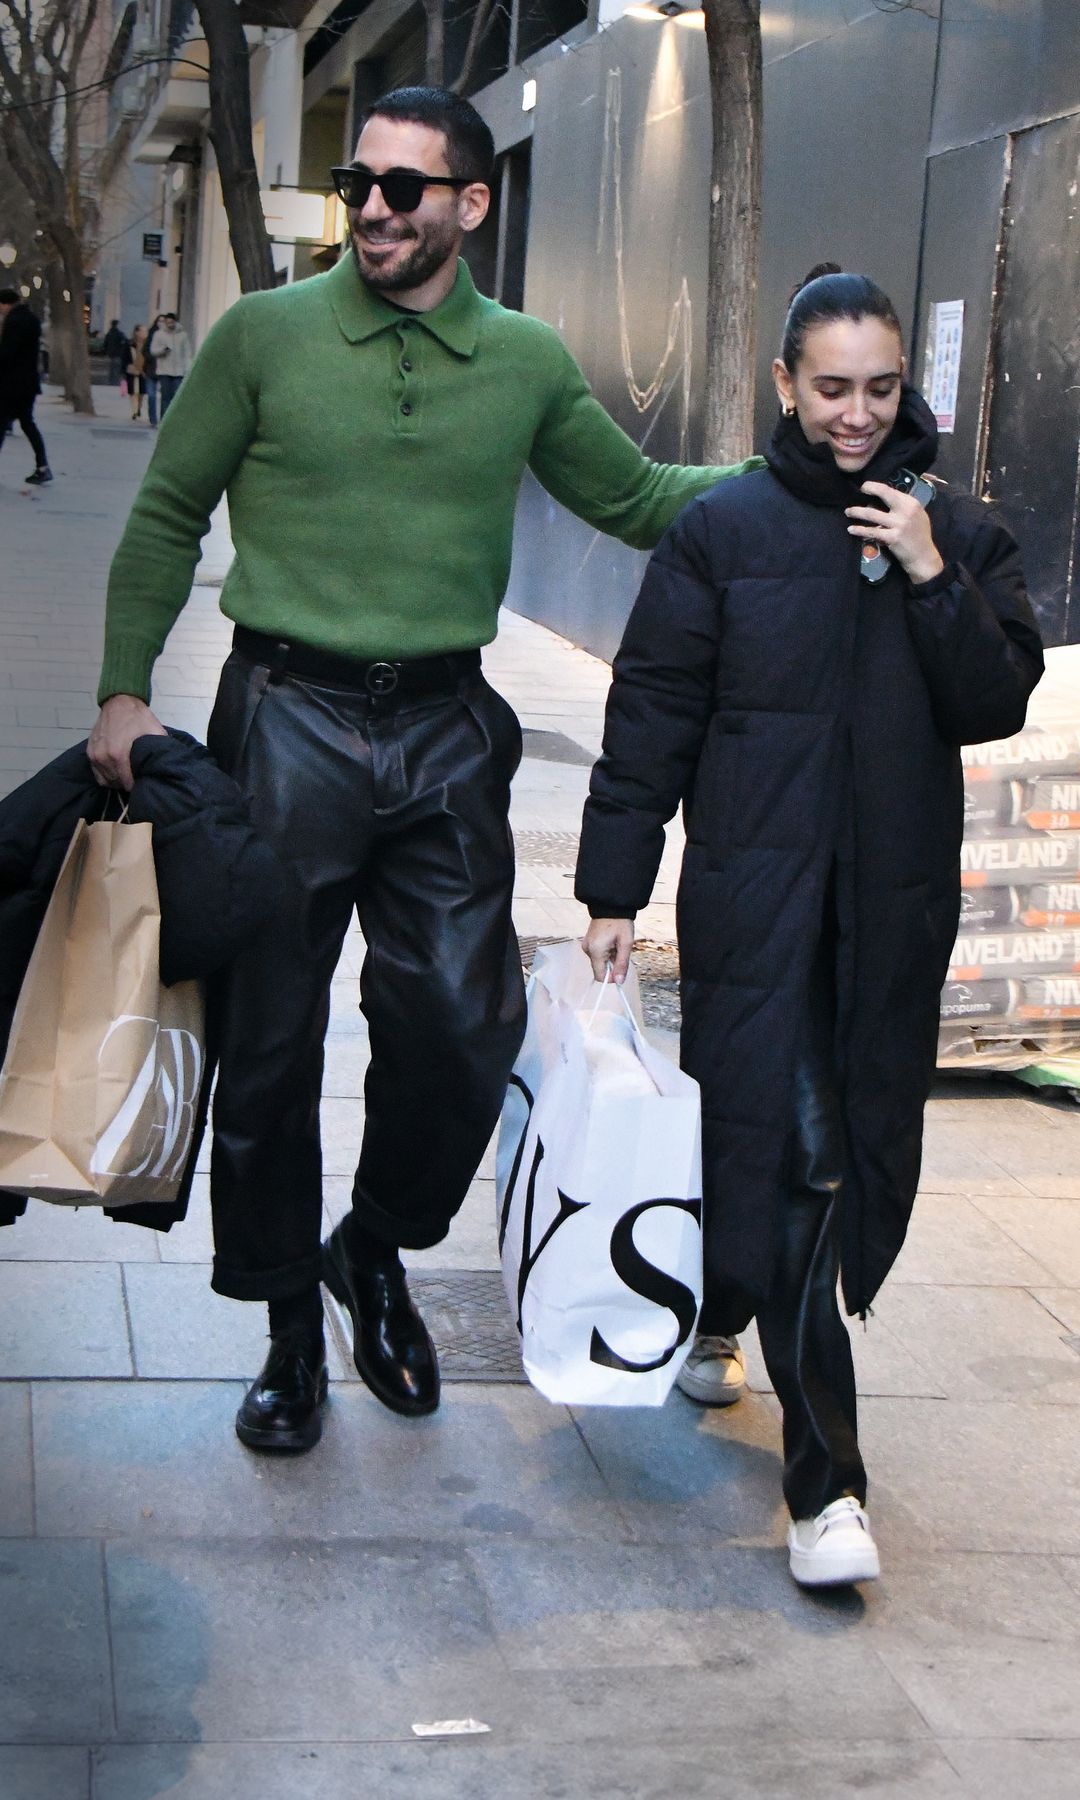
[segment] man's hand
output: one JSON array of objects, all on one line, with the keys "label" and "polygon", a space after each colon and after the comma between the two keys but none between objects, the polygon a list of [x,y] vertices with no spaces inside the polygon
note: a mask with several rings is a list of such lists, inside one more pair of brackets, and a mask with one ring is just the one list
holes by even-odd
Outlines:
[{"label": "man's hand", "polygon": [[944,570],[944,562],[934,543],[926,509],[913,497],[878,482],[868,481],[861,484],[863,493],[878,497],[887,509],[886,513],[872,506],[846,508],[846,515],[852,522],[848,527],[849,533],[864,540],[877,542],[899,562],[913,584],[918,585],[932,580]]},{"label": "man's hand", "polygon": [[591,962],[594,978],[602,982],[610,962],[615,982],[620,985],[625,981],[628,972],[634,933],[633,921],[628,919],[600,919],[592,920],[581,946]]},{"label": "man's hand", "polygon": [[130,761],[131,746],[137,738],[146,735],[167,735],[166,730],[145,702],[131,695],[116,694],[104,702],[88,742],[87,752],[97,783],[107,787],[118,787],[129,793],[134,783]]}]

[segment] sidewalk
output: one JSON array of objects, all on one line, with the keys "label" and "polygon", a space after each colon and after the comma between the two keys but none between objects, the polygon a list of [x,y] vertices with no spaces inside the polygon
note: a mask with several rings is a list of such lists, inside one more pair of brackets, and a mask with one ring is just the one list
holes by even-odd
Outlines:
[{"label": "sidewalk", "polygon": [[[338,1325],[331,1344],[332,1393],[321,1446],[301,1460],[256,1459],[235,1441],[231,1417],[264,1352],[265,1314],[212,1295],[205,1172],[186,1224],[163,1237],[40,1203],[0,1239],[0,1798],[11,1800],[832,1800],[852,1788],[884,1800],[1076,1800],[1080,1773],[1080,1109],[1003,1082],[942,1082],[930,1106],[923,1185],[909,1242],[865,1332],[854,1330],[873,1518],[885,1572],[875,1588],[816,1600],[792,1587],[783,1550],[778,1413],[750,1333],[751,1395],[715,1416],[674,1395],[660,1413],[552,1408],[519,1380],[497,1274],[491,1155],[447,1244],[409,1260],[451,1375],[434,1418],[406,1423],[379,1407],[355,1375]],[[74,421],[56,402],[40,407],[55,483],[19,493],[21,440],[0,455],[0,793],[83,734],[92,722],[106,567],[152,444],[109,393],[106,418]],[[523,939],[579,934],[584,918],[570,895],[575,839],[607,687],[607,668],[531,623],[508,615],[485,667],[522,716],[527,746],[512,805],[520,861],[515,919]],[[165,720],[201,734],[230,630],[216,610],[229,544],[220,518],[156,677],[155,704]],[[361,939],[351,933],[335,982],[323,1109],[328,1224],[345,1208],[360,1134],[365,1035],[357,1004]],[[674,842],[656,900],[638,927],[658,943],[673,938]],[[422,1741],[415,1725],[467,1718],[489,1733]]]}]

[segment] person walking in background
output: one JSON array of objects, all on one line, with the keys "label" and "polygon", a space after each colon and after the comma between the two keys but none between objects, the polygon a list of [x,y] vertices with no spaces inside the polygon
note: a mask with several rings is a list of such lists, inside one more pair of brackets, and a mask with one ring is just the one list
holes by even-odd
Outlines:
[{"label": "person walking in background", "polygon": [[35,455],[35,470],[25,479],[29,485],[44,485],[54,479],[48,464],[45,443],[33,417],[35,401],[41,390],[40,371],[41,323],[14,288],[0,289],[0,448],[13,422],[18,422]]},{"label": "person walking in background", "polygon": [[142,406],[146,388],[145,359],[145,345],[149,334],[141,324],[136,324],[133,328],[129,344],[129,355],[127,365],[128,390],[132,405],[131,418],[136,421],[142,417]]},{"label": "person walking in background", "polygon": [[163,419],[192,363],[192,353],[188,336],[179,323],[176,313],[168,312],[163,317],[160,330],[155,330],[154,351],[160,400],[160,418]]},{"label": "person walking in background", "polygon": [[[496,1123],[525,1023],[523,980],[511,913],[515,861],[507,808],[522,737],[513,709],[482,678],[480,648],[494,638],[509,572],[515,504],[525,469],[592,526],[638,546],[652,546],[685,503],[731,471],[653,464],[604,412],[554,329],[478,295],[460,249],[487,214],[495,147],[487,124],[461,96],[423,86],[390,93],[370,108],[352,165],[332,171],[349,220],[350,248],[328,275],[239,299],[213,327],[175,401],[111,569],[99,715],[88,750],[100,780],[127,788],[133,740],[164,729],[148,706],[152,667],[189,593],[200,540],[224,491],[236,554],[220,602],[237,627],[207,737],[214,756],[245,788],[257,829],[281,850],[290,885],[280,914],[251,941],[210,996],[219,1053],[211,1174],[216,1292],[269,1305],[270,1354],[237,1413],[236,1433],[255,1450],[308,1450],[319,1438],[326,1379],[320,1277],[353,1316],[355,1364],[376,1397],[399,1414],[429,1414],[440,1402],[437,1353],[409,1294],[399,1250],[438,1244],[462,1204]],[[323,1247],[319,1103],[332,977],[355,909],[368,944],[360,987],[372,1048],[352,1209]]]},{"label": "person walking in background", "polygon": [[125,375],[128,357],[128,340],[121,328],[119,320],[113,319],[103,341],[103,351],[109,358],[109,380],[112,385],[117,386]]},{"label": "person walking in background", "polygon": [[152,428],[156,428],[159,421],[159,392],[156,368],[156,349],[158,341],[162,340],[165,323],[165,315],[161,312],[150,327],[143,349],[144,375],[149,423]]},{"label": "person walking in background", "polygon": [[960,746],[1018,732],[1044,660],[1014,540],[983,504],[924,480],[938,446],[934,415],[906,381],[901,326],[889,298],[868,279],[828,267],[795,292],[773,374],[783,409],[762,470],[724,484],[686,508],[652,558],[614,665],[603,744],[585,807],[575,890],[594,916],[583,943],[598,979],[628,970],[635,912],[651,895],[668,820],[683,801],[687,836],[677,906],[683,1004],[682,1065],[702,1085],[705,1281],[700,1333],[734,1335],[756,1314],[764,1359],[782,1410],[790,1572],[807,1587],[873,1579],[880,1567],[866,1512],[850,1339],[835,1298],[839,1267],[848,1311],[865,1316],[903,1241],[919,1175],[924,1107],[935,1068],[940,993],[958,927],[964,806]]}]

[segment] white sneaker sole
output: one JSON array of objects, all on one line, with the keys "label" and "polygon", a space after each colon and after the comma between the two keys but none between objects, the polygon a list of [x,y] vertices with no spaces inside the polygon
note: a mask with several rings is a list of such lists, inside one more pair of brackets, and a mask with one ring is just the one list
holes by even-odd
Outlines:
[{"label": "white sneaker sole", "polygon": [[726,1385],[719,1389],[715,1383],[692,1372],[687,1372],[685,1366],[676,1377],[676,1385],[683,1394],[702,1405],[723,1407],[733,1404],[743,1397],[746,1387],[745,1375],[737,1385]]},{"label": "white sneaker sole", "polygon": [[869,1540],[863,1545],[828,1547],[807,1551],[789,1543],[789,1565],[792,1576],[801,1587],[824,1587],[854,1584],[877,1579],[880,1575],[880,1559],[876,1546]]}]

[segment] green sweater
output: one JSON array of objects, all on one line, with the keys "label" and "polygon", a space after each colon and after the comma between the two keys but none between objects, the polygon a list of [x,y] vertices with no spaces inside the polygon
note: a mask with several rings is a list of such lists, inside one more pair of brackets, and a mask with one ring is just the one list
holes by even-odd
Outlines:
[{"label": "green sweater", "polygon": [[650,462],[604,412],[553,328],[480,297],[463,262],[450,295],[429,313],[405,314],[365,288],[347,255],[330,273],[285,288],[243,296],[214,326],[165,417],[153,457],[111,566],[100,699],[122,692],[148,699],[152,667],[187,597],[210,514],[227,491],[235,557],[220,594],[223,613],[255,631],[362,659],[406,658],[480,646],[492,640],[509,573],[516,497],[526,464],[552,496],[595,527],[640,548],[652,547],[684,504],[736,469],[669,466]]}]

